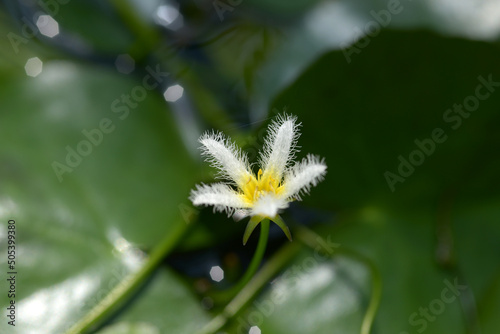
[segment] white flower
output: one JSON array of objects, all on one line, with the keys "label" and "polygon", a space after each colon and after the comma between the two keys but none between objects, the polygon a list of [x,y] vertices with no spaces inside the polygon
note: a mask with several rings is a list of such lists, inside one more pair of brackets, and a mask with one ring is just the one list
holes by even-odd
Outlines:
[{"label": "white flower", "polygon": [[261,168],[256,175],[252,172],[246,154],[221,133],[206,133],[200,137],[201,149],[209,162],[220,171],[218,177],[230,182],[207,185],[203,184],[199,185],[191,193],[190,199],[194,205],[212,205],[216,211],[226,211],[229,216],[233,214],[240,217],[252,216],[245,233],[244,244],[250,234],[262,219],[267,218],[271,220],[281,227],[289,239],[291,239],[288,229],[279,216],[279,211],[288,207],[289,203],[294,200],[300,200],[303,193],[308,193],[311,187],[315,185],[325,177],[327,167],[323,160],[310,154],[300,162],[291,165],[297,151],[297,141],[300,135],[298,129],[299,125],[295,116],[282,115],[270,124],[267,137],[259,160]]}]

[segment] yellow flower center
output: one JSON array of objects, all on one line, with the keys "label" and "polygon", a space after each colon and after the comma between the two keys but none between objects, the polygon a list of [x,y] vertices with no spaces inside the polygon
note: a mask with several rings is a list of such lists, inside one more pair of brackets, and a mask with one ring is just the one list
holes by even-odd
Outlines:
[{"label": "yellow flower center", "polygon": [[261,196],[269,193],[276,194],[280,194],[284,188],[279,179],[277,175],[273,171],[264,173],[260,168],[256,178],[253,174],[249,176],[248,180],[241,188],[242,193],[240,194],[246,202],[250,204],[254,204]]}]

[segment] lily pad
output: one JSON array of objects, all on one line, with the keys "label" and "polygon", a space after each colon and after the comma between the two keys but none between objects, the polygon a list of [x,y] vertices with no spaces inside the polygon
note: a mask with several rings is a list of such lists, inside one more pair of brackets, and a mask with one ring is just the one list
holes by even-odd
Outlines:
[{"label": "lily pad", "polygon": [[[2,231],[7,231],[8,220],[14,219],[16,228],[16,285],[17,329],[25,333],[62,333],[82,317],[114,288],[145,264],[147,252],[166,236],[186,227],[180,208],[185,203],[191,184],[192,163],[182,144],[169,111],[157,92],[146,88],[142,83],[105,70],[69,62],[44,63],[43,73],[35,78],[26,77],[24,73],[4,73],[0,78],[5,88],[1,91],[2,108],[0,136],[4,145],[0,148],[1,174],[2,179],[0,205]],[[179,281],[167,275],[162,277],[162,285],[174,287],[165,290],[163,303],[158,312],[176,306],[175,297],[185,289]],[[202,310],[192,297],[185,295],[185,304]],[[3,293],[0,302],[3,308],[11,301]],[[2,320],[1,331],[9,331],[11,327]],[[5,251],[7,247],[6,239],[2,237],[1,248]],[[123,96],[129,96],[130,105],[123,101]],[[1,258],[2,267],[6,267],[6,257]]]}]

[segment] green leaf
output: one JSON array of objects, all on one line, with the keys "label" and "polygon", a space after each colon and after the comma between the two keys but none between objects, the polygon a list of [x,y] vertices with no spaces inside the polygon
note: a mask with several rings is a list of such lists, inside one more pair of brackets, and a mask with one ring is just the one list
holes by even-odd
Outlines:
[{"label": "green leaf", "polygon": [[[341,59],[342,68],[346,68],[360,61],[379,39],[390,30],[410,30],[425,29],[441,34],[457,36],[468,39],[483,40],[493,40],[499,36],[500,29],[490,21],[488,17],[500,15],[497,10],[480,7],[474,8],[460,5],[455,2],[446,3],[441,0],[439,5],[428,2],[372,0],[340,1],[310,1],[308,10],[303,10],[303,15],[288,25],[277,18],[283,18],[294,5],[288,5],[286,9],[281,6],[278,16],[274,13],[275,22],[272,29],[280,38],[274,38],[273,43],[265,43],[265,39],[261,37],[261,43],[252,40],[251,45],[255,45],[255,50],[264,49],[267,55],[265,62],[258,64],[249,56],[244,63],[253,67],[252,85],[253,89],[250,101],[252,115],[255,120],[263,119],[269,110],[268,106],[278,93],[290,85],[312,64],[326,53],[336,50],[342,55]],[[396,46],[390,49],[392,57],[404,48]],[[281,1],[273,1],[268,6],[273,13],[273,7],[282,5]],[[252,54],[246,51],[240,58],[232,57],[240,62],[242,57]],[[224,45],[218,45],[218,50],[223,53]],[[450,13],[461,20],[450,19]],[[426,51],[435,50],[428,45]],[[258,4],[261,0],[253,0]],[[234,10],[244,10],[238,7]],[[255,34],[254,40],[259,36]],[[239,49],[243,46],[241,42]]]},{"label": "green leaf", "polygon": [[369,292],[365,287],[369,287],[369,276],[366,269],[361,265],[347,258],[341,257],[331,261],[318,260],[312,251],[305,250],[282,275],[277,278],[266,293],[253,303],[251,309],[237,320],[240,329],[247,325],[252,326],[259,326],[262,332],[277,333],[331,333],[335,331],[343,333],[359,333],[360,326],[368,300]]},{"label": "green leaf", "polygon": [[283,220],[279,215],[276,215],[272,220],[283,232],[286,236],[289,241],[292,241],[292,237],[290,231],[288,227]]},{"label": "green leaf", "polygon": [[474,294],[477,317],[479,318],[480,327],[483,333],[493,333],[500,325],[500,321],[497,316],[500,303],[500,264],[495,260],[500,251],[500,227],[498,223],[500,216],[500,199],[497,199],[471,204],[458,200],[454,205],[455,209],[451,212],[452,232],[452,240],[455,245],[455,253],[456,261]]},{"label": "green leaf", "polygon": [[[61,333],[81,318],[131,273],[140,269],[145,263],[146,253],[168,234],[178,230],[186,224],[181,215],[181,208],[186,205],[194,169],[176,130],[174,123],[159,94],[141,86],[142,80],[137,82],[104,70],[67,62],[45,63],[42,74],[35,78],[4,73],[0,77],[4,87],[0,95],[3,111],[0,117],[0,134],[3,144],[0,149],[0,174],[2,179],[0,200],[1,230],[7,231],[7,220],[16,220],[16,260],[17,282],[16,300],[19,329],[25,332]],[[176,296],[184,290],[178,279],[161,278],[173,287],[164,294],[165,308],[177,305]],[[186,304],[195,309],[200,307],[194,299],[186,295]],[[10,300],[2,293],[0,304],[3,309]],[[66,172],[54,172],[54,162],[58,162]],[[130,107],[120,99],[125,95],[132,96]],[[9,331],[6,322],[1,321],[0,331]],[[6,254],[6,241],[1,242],[2,254]],[[6,256],[1,257],[2,268],[6,268]],[[5,279],[1,290],[6,291]],[[196,323],[201,319],[189,319]]]},{"label": "green leaf", "polygon": [[[444,293],[447,299],[442,301],[443,291],[455,283],[456,277],[439,268],[432,260],[434,249],[429,237],[430,226],[419,223],[428,219],[422,214],[407,218],[388,215],[373,208],[368,208],[355,215],[351,215],[340,228],[325,227],[319,230],[324,239],[340,245],[332,250],[331,259],[325,259],[322,253],[308,252],[293,261],[283,273],[274,281],[269,290],[253,303],[251,308],[239,323],[258,326],[263,331],[298,333],[311,332],[325,334],[337,330],[343,333],[359,333],[371,299],[376,292],[372,282],[376,277],[370,267],[378,268],[382,284],[380,305],[373,326],[373,333],[399,333],[423,330],[429,333],[442,333],[447,330],[460,333],[465,327],[462,319],[461,298],[466,295],[460,289],[458,299],[451,290]],[[420,312],[424,307],[432,319],[428,321]]]},{"label": "green leaf", "polygon": [[[435,250],[432,236],[432,213],[414,213],[400,216],[388,213],[390,209],[368,207],[344,222],[344,227],[331,234],[333,240],[362,254],[373,261],[380,272],[383,287],[381,302],[374,325],[374,331],[392,333],[424,331],[428,333],[461,332],[465,329],[461,301],[466,295],[463,290],[458,290],[458,296],[449,291],[444,293],[446,300],[442,297],[444,291],[457,280],[463,285],[463,278],[455,273],[450,273],[436,265],[434,258]],[[428,319],[425,312],[430,314]]]},{"label": "green leaf", "polygon": [[151,324],[142,322],[135,323],[125,322],[119,323],[106,328],[99,333],[104,334],[156,334],[160,333],[159,329]]},{"label": "green leaf", "polygon": [[[51,5],[41,9],[53,17],[59,24],[61,32],[71,38],[80,43],[81,51],[87,51],[93,50],[104,53],[122,52],[129,49],[134,42],[134,37],[129,28],[122,19],[111,2],[94,3],[90,2],[69,2],[59,5],[56,1],[52,7]],[[76,45],[72,49],[74,50],[78,49]]]},{"label": "green leaf", "polygon": [[[497,48],[486,43],[444,38],[422,32],[409,33],[386,32],[373,41],[356,62],[346,67],[342,52],[330,52],[317,62],[275,100],[271,106],[280,110],[287,105],[289,112],[296,114],[304,126],[299,143],[302,147],[301,156],[309,152],[325,157],[328,168],[326,179],[311,191],[304,201],[311,205],[327,209],[347,209],[361,206],[369,200],[384,203],[398,202],[399,209],[433,205],[447,191],[452,191],[464,182],[474,184],[473,179],[481,182],[481,186],[475,190],[478,196],[488,197],[489,192],[480,192],[491,182],[490,186],[499,185],[500,179],[494,175],[500,162],[492,148],[494,143],[500,143],[500,138],[493,124],[499,121],[497,109],[500,102],[500,91],[495,90],[466,118],[455,114],[444,114],[457,103],[462,104],[470,96],[475,96],[476,88],[483,83],[479,78],[500,82],[500,71],[491,65],[500,54]],[[430,142],[434,129],[442,129],[445,142],[430,144],[429,154],[423,152],[415,142]],[[400,158],[409,161],[411,154],[416,162],[411,173],[399,174]],[[386,171],[398,176],[404,180],[393,182],[393,189],[387,179]],[[466,58],[472,66],[461,66]],[[415,154],[423,156],[422,162],[416,160]],[[459,53],[463,58],[453,57]]]},{"label": "green leaf", "polygon": [[247,243],[248,239],[253,231],[257,226],[264,218],[259,216],[253,216],[249,221],[247,224],[243,237],[243,245],[245,245]]},{"label": "green leaf", "polygon": [[[500,145],[500,138],[496,129],[499,120],[500,93],[497,89],[500,73],[493,64],[500,55],[497,48],[487,43],[445,38],[422,32],[386,32],[381,34],[347,67],[342,52],[330,52],[313,65],[275,100],[273,107],[280,109],[285,106],[302,121],[301,154],[312,153],[325,157],[328,168],[326,179],[305,196],[297,211],[315,208],[339,214],[338,227],[324,227],[318,231],[325,238],[329,235],[347,249],[352,249],[370,259],[380,271],[383,283],[382,301],[374,325],[374,332],[388,333],[413,332],[420,329],[428,333],[459,332],[477,332],[477,327],[496,328],[495,311],[497,306],[499,267],[495,254],[498,254],[498,196],[500,159],[495,148]],[[311,296],[280,307],[308,311],[301,317],[271,316],[263,322],[264,329],[300,327],[305,318],[322,311]],[[409,161],[418,151],[422,152],[422,163],[414,164],[410,176],[399,173],[400,156]],[[448,113],[457,104],[470,103],[475,97],[480,103],[465,116]],[[441,294],[455,283],[467,286],[451,303],[445,302]],[[404,178],[404,182],[397,182],[392,192],[385,176],[387,170]],[[446,141],[428,143],[435,129],[442,129]],[[487,98],[480,100],[476,91],[486,92],[485,81],[493,81]],[[337,324],[332,320],[332,328],[346,326],[348,321]],[[427,143],[429,154],[416,141]],[[426,308],[432,311],[428,320],[424,314]],[[335,319],[337,312],[330,308],[330,316]],[[331,301],[343,298],[332,293]],[[453,122],[445,116],[454,115]],[[359,291],[369,291],[365,285]],[[465,59],[470,66],[462,66]],[[331,281],[332,287],[339,281]]]},{"label": "green leaf", "polygon": [[134,333],[140,329],[148,333],[147,329],[152,333],[164,333],[168,332],[189,334],[195,332],[204,322],[208,322],[209,318],[200,306],[201,302],[196,303],[191,292],[186,289],[182,280],[178,277],[169,269],[161,268],[153,277],[139,297],[126,307],[119,317],[116,322],[107,326],[97,333],[101,334],[122,333]]}]

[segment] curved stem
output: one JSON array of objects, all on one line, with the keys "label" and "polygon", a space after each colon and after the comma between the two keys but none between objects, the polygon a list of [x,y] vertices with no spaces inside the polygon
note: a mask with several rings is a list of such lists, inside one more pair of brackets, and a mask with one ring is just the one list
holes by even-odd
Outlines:
[{"label": "curved stem", "polygon": [[[241,312],[269,280],[301,250],[300,244],[296,243],[290,243],[278,251],[264,266],[255,276],[231,301],[223,310],[196,334],[214,334],[221,330],[227,323],[229,319],[233,318]],[[372,277],[372,295],[361,325],[360,334],[369,334],[371,330],[379,306],[382,293],[382,280],[378,269],[370,259],[355,251],[344,247],[340,248],[335,248],[335,250],[324,248],[328,244],[319,236],[311,230],[304,228],[299,228],[297,232],[298,239],[304,244],[314,249],[321,248],[332,257],[341,254],[354,259],[366,265],[370,270]]]},{"label": "curved stem", "polygon": [[[344,247],[335,249],[334,253],[331,253],[331,249],[324,249],[331,257],[341,254],[352,258],[366,265],[370,270],[372,278],[372,293],[370,301],[362,322],[360,334],[369,334],[371,330],[380,302],[382,293],[382,281],[380,273],[378,269],[370,259],[355,251]],[[300,228],[298,235],[301,241],[308,246],[314,249],[318,247],[324,248],[325,242],[318,242],[318,240],[322,240],[322,238],[311,230],[304,228]]]},{"label": "curved stem", "polygon": [[98,326],[129,298],[138,287],[145,281],[161,262],[164,257],[170,252],[176,243],[187,228],[188,224],[179,224],[179,226],[173,230],[170,230],[163,240],[155,247],[145,265],[138,271],[131,274],[121,282],[83,318],[67,331],[66,334],[82,334],[90,332],[98,328]]},{"label": "curved stem", "polygon": [[266,248],[268,240],[269,233],[270,223],[268,219],[262,219],[260,226],[260,234],[258,244],[256,250],[247,270],[244,275],[235,287],[239,291],[242,287],[246,285],[254,275],[258,269],[262,261]]},{"label": "curved stem", "polygon": [[374,264],[370,261],[365,263],[370,267],[372,276],[372,294],[369,305],[366,312],[362,323],[361,330],[360,334],[369,334],[371,330],[380,302],[382,294],[382,281],[380,273]]},{"label": "curved stem", "polygon": [[219,292],[214,293],[211,297],[215,300],[221,302],[226,301],[232,298],[245,287],[246,284],[250,281],[257,271],[262,261],[266,248],[268,240],[269,233],[270,223],[268,219],[263,219],[260,224],[260,234],[258,243],[255,252],[251,261],[245,273],[239,281],[233,286],[227,290]]},{"label": "curved stem", "polygon": [[238,315],[267,283],[290,261],[296,256],[301,249],[300,243],[288,243],[273,255],[262,268],[227,305],[220,314],[213,318],[210,322],[197,332],[197,334],[214,334],[219,332],[227,323],[231,319]]}]

